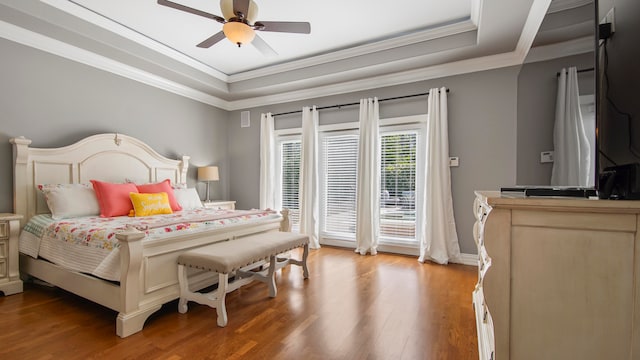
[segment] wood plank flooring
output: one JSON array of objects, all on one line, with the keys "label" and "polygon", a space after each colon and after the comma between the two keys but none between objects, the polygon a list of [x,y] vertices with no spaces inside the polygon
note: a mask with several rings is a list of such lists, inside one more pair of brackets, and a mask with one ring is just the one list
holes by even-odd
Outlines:
[{"label": "wood plank flooring", "polygon": [[475,322],[470,296],[477,278],[476,267],[452,264],[446,266],[418,263],[416,258],[380,253],[376,256],[361,256],[347,249],[324,247],[309,254],[310,279],[303,281],[301,268],[289,266],[277,274],[278,297],[269,299],[266,285],[256,282],[227,295],[228,326],[224,328],[217,327],[215,309],[190,302],[187,314],[178,314],[176,301],[167,304],[150,318],[141,332],[124,339],[115,336],[115,312],[59,289],[28,283],[24,293],[0,298],[0,359],[305,359],[478,359]]}]

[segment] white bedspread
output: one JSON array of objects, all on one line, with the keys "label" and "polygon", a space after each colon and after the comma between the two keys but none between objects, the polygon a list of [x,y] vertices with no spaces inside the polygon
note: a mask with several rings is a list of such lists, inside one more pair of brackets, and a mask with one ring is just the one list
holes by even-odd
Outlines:
[{"label": "white bedspread", "polygon": [[131,226],[145,232],[146,238],[142,241],[151,241],[163,237],[194,233],[236,224],[248,223],[280,217],[276,212],[263,210],[222,210],[202,208],[198,209],[180,211],[172,214],[143,217],[115,217],[111,218],[85,217],[54,221],[50,215],[37,215],[26,224],[20,236],[20,252],[35,258],[42,258],[75,271],[86,273],[108,280],[119,281],[120,273],[119,244],[114,234]]}]

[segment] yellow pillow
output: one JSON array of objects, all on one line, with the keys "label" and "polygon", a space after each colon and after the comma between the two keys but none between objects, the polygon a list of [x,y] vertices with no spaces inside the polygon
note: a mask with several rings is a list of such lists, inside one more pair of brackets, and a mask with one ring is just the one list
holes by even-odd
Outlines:
[{"label": "yellow pillow", "polygon": [[135,193],[131,192],[130,196],[134,209],[130,212],[129,216],[135,216],[137,217],[161,214],[171,214],[172,212],[167,193],[163,192],[157,193]]}]

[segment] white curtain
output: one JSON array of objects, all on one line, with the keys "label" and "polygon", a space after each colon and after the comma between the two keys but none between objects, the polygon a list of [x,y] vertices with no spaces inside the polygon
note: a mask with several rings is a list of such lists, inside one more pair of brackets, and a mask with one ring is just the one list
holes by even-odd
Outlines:
[{"label": "white curtain", "polygon": [[360,104],[359,127],[359,144],[356,203],[356,252],[364,255],[368,252],[376,256],[379,239],[380,188],[380,169],[379,118],[379,112],[378,99],[373,99],[361,99]]},{"label": "white curtain", "polygon": [[274,120],[271,113],[263,113],[261,116],[260,154],[260,209],[277,209],[276,198],[276,182],[275,159],[276,150],[275,147]]},{"label": "white curtain", "polygon": [[419,203],[423,204],[421,210],[425,217],[420,229],[417,234],[420,238],[420,255],[418,261],[423,262],[429,259],[440,264],[446,264],[452,260],[459,260],[460,254],[459,244],[455,224],[451,191],[451,180],[449,163],[448,123],[446,87],[440,89],[434,88],[429,90],[428,103],[427,145],[425,173],[425,190]]},{"label": "white curtain", "polygon": [[302,114],[302,129],[301,152],[300,177],[299,183],[300,215],[300,233],[307,234],[310,238],[310,247],[315,249],[320,248],[319,240],[318,203],[318,165],[317,161],[318,147],[318,124],[319,116],[315,105],[313,108],[303,107]]},{"label": "white curtain", "polygon": [[580,108],[577,72],[576,67],[571,67],[567,70],[563,68],[558,79],[558,88],[556,106],[556,115],[554,129],[554,160],[551,179],[551,185],[558,186],[590,186],[591,160],[591,153],[589,140],[586,134]]}]

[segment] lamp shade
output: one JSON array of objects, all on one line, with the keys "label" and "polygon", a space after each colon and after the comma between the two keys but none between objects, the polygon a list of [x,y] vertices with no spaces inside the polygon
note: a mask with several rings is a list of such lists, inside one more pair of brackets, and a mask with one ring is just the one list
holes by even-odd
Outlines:
[{"label": "lamp shade", "polygon": [[246,24],[241,22],[234,22],[228,22],[223,25],[223,31],[227,39],[239,46],[242,44],[248,44],[254,39],[255,35],[255,31],[251,27]]},{"label": "lamp shade", "polygon": [[199,167],[198,170],[198,180],[201,181],[218,181],[219,179],[219,171],[217,166],[208,166],[206,167]]}]

